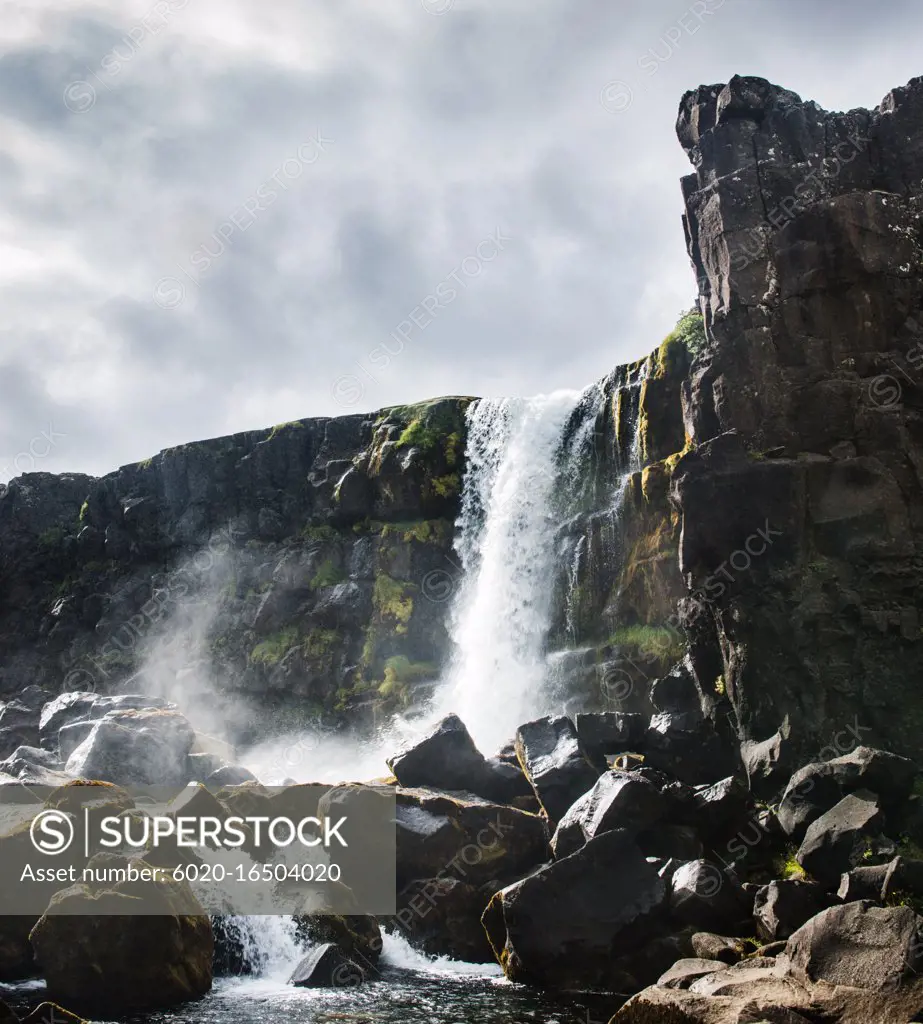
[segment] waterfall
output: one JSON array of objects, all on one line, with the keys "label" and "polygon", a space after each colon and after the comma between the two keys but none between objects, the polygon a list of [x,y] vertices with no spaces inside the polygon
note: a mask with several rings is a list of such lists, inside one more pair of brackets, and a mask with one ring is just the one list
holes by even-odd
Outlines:
[{"label": "waterfall", "polygon": [[274,915],[250,916],[228,915],[215,920],[216,933],[222,936],[225,945],[232,953],[240,972],[275,981],[285,981],[303,954],[303,949],[297,938],[297,928],[293,917]]},{"label": "waterfall", "polygon": [[478,400],[468,411],[467,467],[456,544],[463,572],[450,623],[455,652],[446,683],[436,698],[439,711],[459,713],[483,750],[494,750],[512,737],[518,725],[551,710],[547,705],[545,646],[552,615],[557,564],[556,536],[561,522],[573,507],[578,480],[574,460],[585,456],[597,412],[598,388],[583,393],[564,391],[528,399]]}]

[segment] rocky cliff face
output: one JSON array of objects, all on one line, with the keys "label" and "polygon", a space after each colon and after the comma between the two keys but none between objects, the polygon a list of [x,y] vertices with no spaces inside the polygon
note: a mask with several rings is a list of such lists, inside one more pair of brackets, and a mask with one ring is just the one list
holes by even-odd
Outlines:
[{"label": "rocky cliff face", "polygon": [[420,591],[429,574],[446,568],[463,469],[465,398],[449,398],[366,416],[307,420],[171,449],[105,477],[24,475],[0,492],[0,693],[9,695],[34,682],[52,691],[161,687],[186,700],[218,692],[254,708],[274,709],[277,728],[366,705],[394,706],[414,684],[432,681],[445,654],[444,606]]},{"label": "rocky cliff face", "polygon": [[779,731],[805,756],[825,746],[838,728],[857,722],[865,741],[909,754],[917,744],[923,709],[919,694],[923,584],[920,531],[923,520],[923,229],[923,78],[890,93],[877,110],[833,114],[761,79],[735,78],[726,85],[702,87],[683,98],[676,131],[696,170],[683,181],[688,248],[699,278],[710,343],[684,385],[684,417],[693,448],[678,464],[671,493],[682,518],[681,569],[693,599],[684,607],[701,680],[721,671],[741,738],[760,741]]}]

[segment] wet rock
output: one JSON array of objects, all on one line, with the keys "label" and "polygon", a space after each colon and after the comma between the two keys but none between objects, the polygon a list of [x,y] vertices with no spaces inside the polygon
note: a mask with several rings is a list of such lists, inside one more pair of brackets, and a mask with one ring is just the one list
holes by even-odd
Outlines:
[{"label": "wet rock", "polygon": [[631,837],[623,831],[613,831],[597,836],[576,853],[539,870],[494,895],[482,919],[496,957],[509,979],[546,988],[573,988],[596,987],[609,990],[637,982],[626,969],[629,954],[656,936],[666,903],[666,888],[652,865],[646,861]]},{"label": "wet rock", "polygon": [[[211,989],[214,942],[210,921],[186,884],[168,881],[158,884],[119,883],[109,888],[74,885],[55,894],[46,912],[31,931],[31,944],[51,995],[63,1004],[87,1012],[117,1016],[164,1008],[201,998]],[[143,900],[146,912],[138,913],[138,904]]]},{"label": "wet rock", "polygon": [[376,918],[366,915],[345,916],[326,914],[316,914],[295,918],[299,937],[315,944],[334,943],[344,955],[360,967],[366,975],[377,975],[377,967],[383,947],[381,929]]},{"label": "wet rock", "polygon": [[650,690],[650,701],[658,713],[679,715],[687,713],[701,713],[703,705],[703,698],[697,682],[688,665],[682,662],[675,666],[667,675],[654,681]]},{"label": "wet rock", "polygon": [[237,765],[224,765],[209,775],[204,781],[206,788],[216,791],[227,786],[235,786],[258,781],[255,775],[243,766]]},{"label": "wet rock", "polygon": [[657,714],[652,719],[645,739],[646,765],[674,776],[682,782],[692,785],[716,782],[730,774],[734,768],[732,756],[724,741],[718,735],[712,723],[700,710],[686,712]]},{"label": "wet rock", "polygon": [[289,984],[299,987],[327,987],[331,988],[344,987],[353,987],[366,981],[366,973],[359,965],[349,958],[334,943],[326,943],[317,947],[307,954],[297,966],[289,979]]},{"label": "wet rock", "polygon": [[89,720],[63,726],[58,732],[58,739],[56,747],[61,762],[65,764],[71,755],[89,735],[93,728],[94,723]]},{"label": "wet rock", "polygon": [[39,710],[20,700],[13,700],[0,707],[0,758],[9,758],[19,746],[30,746],[34,747],[39,745]]},{"label": "wet rock", "polygon": [[647,721],[641,714],[615,712],[577,713],[575,720],[578,742],[587,755],[596,763],[601,765],[607,755],[612,756],[627,751],[637,750],[643,742]]},{"label": "wet rock", "polygon": [[821,911],[829,902],[821,888],[814,884],[797,880],[776,880],[759,890],[754,901],[754,915],[757,935],[765,942],[773,942],[787,938],[812,917]]},{"label": "wet rock", "polygon": [[[227,765],[223,759],[213,754],[191,752],[187,759],[188,775],[190,780],[204,784],[208,777]],[[92,729],[92,722],[88,725]],[[70,728],[81,728],[79,726]]]},{"label": "wet rock", "polygon": [[102,696],[94,692],[84,691],[73,691],[62,694],[45,704],[41,709],[39,724],[42,745],[51,749],[56,745],[60,728],[79,722],[98,721],[112,711],[145,710],[175,710],[175,705],[163,698],[138,694],[127,694],[112,696]]},{"label": "wet rock", "polygon": [[20,777],[20,773],[25,770],[40,768],[57,771],[63,767],[60,761],[54,753],[38,747],[20,746],[4,761],[0,762],[0,771],[15,777]]},{"label": "wet rock", "polygon": [[747,899],[739,885],[711,861],[701,859],[682,865],[671,878],[670,907],[672,915],[680,922],[705,928],[734,929],[747,915]]},{"label": "wet rock", "polygon": [[573,804],[562,817],[550,843],[556,859],[568,856],[596,836],[612,829],[621,829],[638,832],[648,827],[662,817],[666,810],[666,800],[654,784],[634,773],[618,771],[607,771],[602,774],[593,787]]},{"label": "wet rock", "polygon": [[807,765],[792,776],[779,805],[778,817],[783,829],[798,842],[803,838],[810,824],[833,807],[842,797],[859,789],[866,789],[879,796],[883,807],[898,808],[910,795],[917,769],[911,760],[887,752],[864,747],[858,747],[850,753],[827,761]]},{"label": "wet rock", "polygon": [[93,730],[68,759],[66,770],[70,775],[91,779],[128,784],[169,785],[186,783],[188,779],[188,757],[194,738],[194,731],[183,715],[169,710],[140,711],[121,710],[109,712],[93,725]]},{"label": "wet rock", "polygon": [[728,970],[728,964],[720,961],[695,958],[680,959],[664,974],[657,980],[657,985],[664,988],[686,989],[698,978],[723,970]]},{"label": "wet rock", "polygon": [[516,738],[516,748],[518,759],[539,801],[552,822],[558,822],[572,804],[595,784],[599,773],[579,744],[575,727],[569,718],[562,717],[540,719],[520,726]]},{"label": "wet rock", "polygon": [[398,894],[398,907],[393,926],[394,930],[403,935],[410,944],[428,956],[447,956],[459,961],[475,963],[493,963],[494,956],[481,922],[481,918],[494,890],[491,886],[474,886],[455,876],[413,881]]},{"label": "wet rock", "polygon": [[475,885],[499,881],[494,891],[548,860],[550,853],[545,820],[538,815],[463,794],[398,788],[396,792],[397,808],[397,879],[399,888],[417,880],[451,876]]},{"label": "wet rock", "polygon": [[860,790],[847,796],[811,824],[795,858],[808,875],[830,888],[836,888],[842,873],[857,865],[869,847],[868,839],[882,830],[883,818],[878,797],[867,791]]},{"label": "wet rock", "polygon": [[518,796],[528,795],[531,790],[520,768],[498,758],[487,760],[477,748],[463,722],[453,714],[442,720],[425,738],[388,760],[388,766],[402,787],[425,787],[448,791],[468,792],[487,799],[506,803]]}]

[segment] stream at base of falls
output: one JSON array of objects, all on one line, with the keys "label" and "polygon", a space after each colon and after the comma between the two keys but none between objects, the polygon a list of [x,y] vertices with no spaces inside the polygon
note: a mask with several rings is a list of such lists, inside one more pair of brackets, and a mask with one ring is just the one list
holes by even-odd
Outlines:
[{"label": "stream at base of falls", "polygon": [[[297,950],[289,963],[280,958],[265,964],[259,976],[216,979],[213,991],[201,1001],[164,1011],[115,1019],[92,1017],[93,1024],[304,1024],[484,1024],[606,1024],[616,1008],[609,997],[602,1003],[592,996],[554,997],[504,981],[498,966],[462,963],[444,958],[428,958],[415,951],[401,938],[386,935],[381,962],[381,979],[363,985],[324,989],[292,988],[286,982],[300,955]],[[22,1011],[43,997],[35,986],[0,986],[0,996]],[[263,919],[266,925],[279,919]]]}]

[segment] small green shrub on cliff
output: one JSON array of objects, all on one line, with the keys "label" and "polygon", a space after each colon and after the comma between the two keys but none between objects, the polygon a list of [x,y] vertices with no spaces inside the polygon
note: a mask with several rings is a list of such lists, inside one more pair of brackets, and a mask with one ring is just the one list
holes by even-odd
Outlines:
[{"label": "small green shrub on cliff", "polygon": [[294,429],[304,429],[304,424],[298,421],[289,421],[274,425],[265,441],[271,441],[284,431]]},{"label": "small green shrub on cliff", "polygon": [[707,342],[703,316],[697,308],[693,307],[682,314],[672,332],[664,339],[658,354],[659,370],[658,375],[666,375],[684,348],[693,358],[703,352]]},{"label": "small green shrub on cliff", "polygon": [[296,628],[288,628],[266,637],[263,641],[256,645],[250,653],[249,659],[251,663],[269,666],[277,664],[290,650],[298,644],[300,638]]},{"label": "small green shrub on cliff", "polygon": [[88,513],[89,508],[87,499],[82,504],[79,512],[78,519],[80,523],[84,522]]},{"label": "small green shrub on cliff", "polygon": [[412,586],[398,581],[384,574],[376,577],[373,592],[374,605],[380,616],[395,620],[397,624],[394,631],[399,634],[406,633],[413,610]]},{"label": "small green shrub on cliff", "polygon": [[439,497],[446,498],[452,497],[460,492],[461,484],[461,480],[458,473],[453,473],[440,477],[436,477],[431,481],[433,490]]},{"label": "small green shrub on cliff", "polygon": [[332,557],[327,557],[320,565],[310,583],[311,589],[318,589],[324,587],[333,586],[346,580],[346,575],[336,563]]}]

